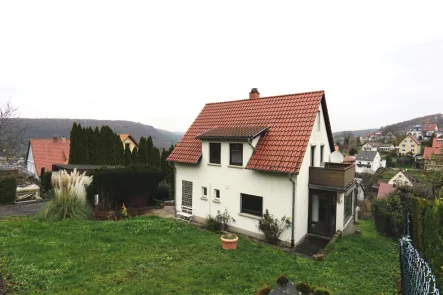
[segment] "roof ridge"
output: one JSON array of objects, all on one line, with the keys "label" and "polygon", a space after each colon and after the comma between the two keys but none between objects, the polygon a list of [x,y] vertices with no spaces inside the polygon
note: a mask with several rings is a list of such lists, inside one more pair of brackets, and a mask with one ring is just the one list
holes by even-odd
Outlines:
[{"label": "roof ridge", "polygon": [[319,90],[317,91],[312,91],[296,93],[286,94],[281,95],[267,96],[256,98],[248,98],[231,100],[227,101],[215,102],[206,103],[205,105],[219,104],[226,103],[242,101],[259,100],[269,98],[274,98],[286,96],[301,95],[305,94],[322,93],[326,92],[323,90]]}]

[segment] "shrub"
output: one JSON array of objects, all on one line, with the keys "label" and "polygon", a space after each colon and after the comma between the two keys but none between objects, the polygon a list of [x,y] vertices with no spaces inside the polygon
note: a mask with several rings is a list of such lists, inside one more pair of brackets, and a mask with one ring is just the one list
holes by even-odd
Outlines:
[{"label": "shrub", "polygon": [[289,281],[289,280],[287,275],[280,275],[277,279],[277,284],[282,285],[284,285],[288,283]]},{"label": "shrub", "polygon": [[214,218],[210,215],[207,216],[206,223],[206,228],[209,230],[213,231],[218,232],[226,230],[229,223],[234,222],[235,222],[235,219],[230,216],[226,208],[222,214],[218,209],[217,214]]},{"label": "shrub", "polygon": [[163,173],[156,169],[138,165],[130,168],[104,169],[93,171],[93,183],[88,187],[87,194],[88,201],[93,203],[95,194],[99,195],[101,205],[107,208],[118,209],[124,203],[129,207],[145,207],[151,205],[159,184],[163,179]]},{"label": "shrub", "polygon": [[43,192],[47,192],[51,190],[52,190],[52,172],[50,171],[46,172],[45,171],[42,175],[41,173],[41,187]]},{"label": "shrub", "polygon": [[359,213],[359,218],[367,220],[368,219],[372,216],[372,205],[370,200],[368,199],[364,199],[366,200],[359,201],[357,202],[360,209]]},{"label": "shrub", "polygon": [[269,295],[271,293],[272,289],[269,285],[266,285],[264,286],[260,289],[257,291],[256,295]]},{"label": "shrub", "polygon": [[279,240],[280,235],[291,226],[290,220],[285,215],[279,220],[269,213],[268,209],[266,209],[265,213],[262,218],[259,222],[258,229],[264,234],[266,241],[272,244],[277,244]]},{"label": "shrub", "polygon": [[296,287],[297,291],[301,292],[303,294],[311,294],[313,292],[313,288],[307,283],[300,283],[296,284]]},{"label": "shrub", "polygon": [[165,200],[169,200],[172,197],[171,192],[171,185],[169,184],[164,180],[161,182],[160,182],[157,188],[157,199],[167,201]]},{"label": "shrub", "polygon": [[321,288],[315,287],[314,295],[332,295],[332,292],[329,290],[325,288]]},{"label": "shrub", "polygon": [[11,175],[6,175],[8,176],[4,176],[0,177],[0,204],[5,204],[14,203],[16,199],[17,182],[15,177]]},{"label": "shrub", "polygon": [[85,176],[85,173],[81,174],[75,169],[70,175],[65,171],[61,171],[58,178],[53,179],[54,197],[46,206],[42,211],[40,215],[41,219],[49,221],[63,220],[68,218],[73,219],[78,219],[82,220],[87,219],[90,215],[91,211],[90,207],[86,201],[86,188],[92,181],[92,177]]}]

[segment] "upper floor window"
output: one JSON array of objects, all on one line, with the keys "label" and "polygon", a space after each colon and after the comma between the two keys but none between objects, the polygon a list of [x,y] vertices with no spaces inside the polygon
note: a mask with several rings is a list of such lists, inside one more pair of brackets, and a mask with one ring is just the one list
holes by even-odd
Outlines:
[{"label": "upper floor window", "polygon": [[210,159],[209,161],[210,163],[219,164],[221,163],[221,143],[210,143]]},{"label": "upper floor window", "polygon": [[130,144],[129,143],[125,143],[125,149],[130,149]]},{"label": "upper floor window", "polygon": [[316,146],[311,146],[311,166],[314,167],[315,165],[315,154]]},{"label": "upper floor window", "polygon": [[319,109],[317,112],[317,130],[320,131],[321,123],[321,113]]},{"label": "upper floor window", "polygon": [[235,165],[242,166],[243,164],[243,144],[239,143],[231,143],[230,146],[230,165]]}]

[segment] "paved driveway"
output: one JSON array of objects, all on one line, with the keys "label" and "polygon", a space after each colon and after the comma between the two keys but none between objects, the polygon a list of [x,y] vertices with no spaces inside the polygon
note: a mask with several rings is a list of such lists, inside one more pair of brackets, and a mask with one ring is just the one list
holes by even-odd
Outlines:
[{"label": "paved driveway", "polygon": [[28,203],[22,203],[7,205],[0,205],[0,217],[11,216],[26,216],[33,215],[39,211],[40,211],[42,207],[47,203],[45,202],[30,202]]}]

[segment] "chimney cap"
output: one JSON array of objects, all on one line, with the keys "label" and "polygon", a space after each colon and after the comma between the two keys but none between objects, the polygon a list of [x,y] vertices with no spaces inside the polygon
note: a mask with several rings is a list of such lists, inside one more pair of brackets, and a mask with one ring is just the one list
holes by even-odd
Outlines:
[{"label": "chimney cap", "polygon": [[249,98],[255,99],[260,97],[260,93],[259,93],[257,88],[252,88],[249,94]]},{"label": "chimney cap", "polygon": [[259,93],[258,90],[258,88],[252,88],[251,91],[251,93]]}]

